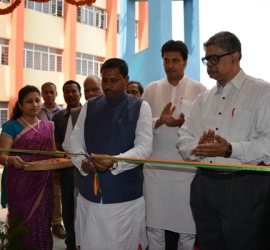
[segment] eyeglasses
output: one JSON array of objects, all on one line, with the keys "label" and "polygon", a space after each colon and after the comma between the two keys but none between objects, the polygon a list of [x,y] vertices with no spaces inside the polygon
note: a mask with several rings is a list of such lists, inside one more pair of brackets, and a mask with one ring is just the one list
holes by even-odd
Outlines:
[{"label": "eyeglasses", "polygon": [[222,57],[233,54],[234,53],[236,52],[234,51],[235,52],[231,52],[221,55],[212,55],[205,57],[201,58],[203,64],[206,66],[209,60],[212,63],[210,64],[217,65],[219,63],[219,59]]}]

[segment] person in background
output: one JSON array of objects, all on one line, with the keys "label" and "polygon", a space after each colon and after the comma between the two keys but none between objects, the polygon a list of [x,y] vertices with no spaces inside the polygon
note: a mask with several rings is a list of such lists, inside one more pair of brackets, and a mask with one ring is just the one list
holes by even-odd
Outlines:
[{"label": "person in background", "polygon": [[[86,78],[84,82],[84,94],[86,102],[87,100],[104,94],[103,93],[101,86],[101,80],[98,76],[91,75]],[[72,108],[70,111],[70,116],[68,122],[67,129],[65,134],[65,138],[63,143],[62,146],[65,151],[70,151],[70,137],[74,127],[76,123],[81,110],[81,106],[76,108]],[[77,198],[79,194],[79,189],[81,185],[83,177],[82,176],[79,171],[75,166],[74,168],[74,189],[75,221],[75,232],[76,242],[80,243],[80,240],[78,220],[76,220],[76,216]],[[77,246],[79,246],[78,243]]]},{"label": "person in background", "polygon": [[[143,169],[145,181],[146,213],[147,232],[149,243],[149,250],[162,250],[166,249],[193,250],[195,241],[195,226],[189,202],[190,200],[190,185],[197,169],[178,168],[178,169],[162,165],[145,164]],[[153,131],[153,150],[151,158],[164,159],[182,160],[176,147],[176,143],[178,138],[178,131],[185,121],[185,117],[189,117],[189,111],[194,100],[207,89],[200,83],[188,77],[184,74],[188,59],[188,47],[181,41],[168,40],[162,47],[161,52],[166,78],[153,82],[148,85],[142,97],[150,105],[152,113]]]},{"label": "person in background", "polygon": [[[67,250],[75,250],[76,246],[74,226],[74,172],[73,168],[69,168],[65,169],[61,169],[60,172],[61,197],[62,199],[62,212],[63,220],[67,235],[65,242],[67,246]],[[63,88],[64,99],[67,104],[67,108],[60,111],[54,115],[53,120],[55,124],[55,138],[56,146],[58,150],[63,151],[62,144],[64,140],[67,126],[70,114],[71,108],[76,108],[80,106],[81,90],[80,84],[75,81],[71,80],[64,83]]]},{"label": "person in background", "polygon": [[[112,58],[104,62],[101,69],[103,95],[89,100],[84,104],[70,139],[71,143],[71,151],[76,153],[81,152],[89,152],[89,157],[82,156],[72,157],[72,161],[84,177],[78,198],[76,217],[79,221],[81,241],[79,245],[81,250],[102,250],[106,249],[117,250],[137,250],[140,243],[143,250],[146,249],[147,243],[145,228],[145,204],[143,196],[142,183],[139,164],[98,159],[95,154],[101,153],[116,156],[140,158],[148,158],[151,152],[152,142],[151,113],[149,105],[143,100],[127,94],[124,88],[128,81],[128,67],[125,61],[118,58]],[[98,175],[101,192],[98,192],[96,184],[96,174]]]},{"label": "person in background", "polygon": [[[270,84],[260,79],[249,76],[241,69],[240,62],[242,55],[240,42],[236,35],[227,31],[216,33],[204,43],[205,55],[202,59],[203,64],[207,66],[207,72],[210,78],[216,79],[216,86],[199,96],[192,108],[190,116],[179,131],[179,139],[177,145],[184,160],[194,160],[208,163],[239,164],[270,164]],[[270,172],[256,171],[215,170],[205,167],[198,170],[191,186],[191,198],[190,202],[195,222],[199,247],[202,250],[255,250],[263,250],[270,249],[269,225],[270,205]]]},{"label": "person in background", "polygon": [[[53,184],[51,171],[26,171],[23,169],[25,162],[29,162],[50,159],[51,155],[0,152],[0,163],[8,168],[6,181],[8,208],[8,221],[16,215],[21,215],[23,220],[22,223],[30,229],[30,233],[24,235],[21,245],[30,245],[35,246],[41,250],[45,250],[52,249],[53,245],[53,240],[51,230],[51,221],[53,206]],[[11,118],[3,127],[0,139],[0,148],[13,149],[35,150],[50,151],[55,150],[55,146],[53,134],[54,127],[52,122],[39,120],[38,117],[41,107],[41,100],[40,91],[34,86],[27,85],[20,90],[18,94],[18,100],[14,108]]]},{"label": "person in background", "polygon": [[126,86],[126,92],[131,95],[135,96],[139,98],[141,98],[142,95],[144,91],[144,89],[141,83],[137,81],[129,81]]},{"label": "person in background", "polygon": [[[55,101],[55,100],[57,96],[57,91],[56,86],[54,83],[50,82],[45,82],[41,87],[41,95],[44,101],[44,102],[41,107],[41,109],[38,115],[39,120],[51,121],[53,116],[59,111],[63,109],[63,108],[58,105]],[[61,193],[60,184],[55,181],[53,183],[54,206],[53,210],[52,223],[52,230],[53,234],[62,239],[65,239],[67,235],[61,223],[62,222],[61,203]],[[54,179],[55,172],[53,172],[53,173],[53,181],[55,178]]]}]

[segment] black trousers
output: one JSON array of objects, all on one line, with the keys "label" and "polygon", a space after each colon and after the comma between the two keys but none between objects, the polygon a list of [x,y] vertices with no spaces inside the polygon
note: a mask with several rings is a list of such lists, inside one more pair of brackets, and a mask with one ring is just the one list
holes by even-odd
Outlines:
[{"label": "black trousers", "polygon": [[257,172],[249,171],[246,175],[230,178],[220,178],[216,179],[212,176],[208,177],[204,175],[202,170],[199,169],[191,185],[191,207],[196,225],[197,237],[200,250],[270,250],[269,242],[270,238],[269,226],[270,204],[270,174],[263,172]]},{"label": "black trousers", "polygon": [[64,226],[67,234],[67,238],[65,240],[66,245],[70,248],[75,248],[76,245],[75,240],[74,219],[74,172],[73,168],[68,168],[60,170],[60,178],[61,192],[62,210],[62,214]]}]

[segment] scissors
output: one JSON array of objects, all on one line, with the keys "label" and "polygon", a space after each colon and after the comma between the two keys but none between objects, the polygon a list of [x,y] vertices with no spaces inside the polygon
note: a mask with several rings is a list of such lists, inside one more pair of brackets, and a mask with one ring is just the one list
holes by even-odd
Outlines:
[{"label": "scissors", "polygon": [[[87,152],[85,147],[83,147],[84,153],[81,153],[87,158],[88,162],[91,162],[91,157],[88,152]],[[94,172],[91,166],[87,167],[89,168],[90,173],[94,173]]]}]

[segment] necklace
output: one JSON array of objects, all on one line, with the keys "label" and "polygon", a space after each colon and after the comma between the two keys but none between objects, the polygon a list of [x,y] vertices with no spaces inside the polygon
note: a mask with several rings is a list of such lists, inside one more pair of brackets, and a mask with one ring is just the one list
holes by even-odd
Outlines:
[{"label": "necklace", "polygon": [[[22,117],[24,116],[21,116],[22,120],[36,132],[38,131]],[[39,128],[39,119],[37,123],[38,125],[38,130]]]}]

